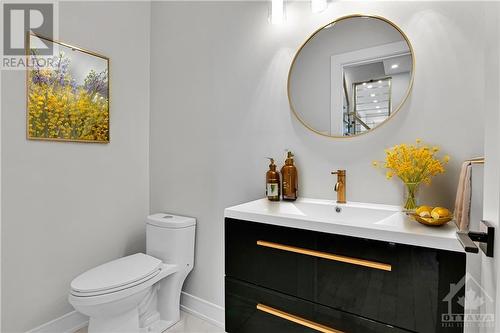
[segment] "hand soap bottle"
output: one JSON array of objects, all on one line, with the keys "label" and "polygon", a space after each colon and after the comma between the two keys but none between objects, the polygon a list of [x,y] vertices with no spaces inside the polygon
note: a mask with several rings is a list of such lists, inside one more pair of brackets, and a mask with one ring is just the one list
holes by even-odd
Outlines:
[{"label": "hand soap bottle", "polygon": [[276,169],[276,166],[273,158],[268,158],[270,161],[269,169],[266,174],[266,194],[267,198],[271,201],[280,201],[280,178],[279,173]]},{"label": "hand soap bottle", "polygon": [[287,151],[287,157],[285,161],[285,165],[281,168],[282,182],[282,194],[283,200],[294,201],[297,199],[298,183],[297,169],[294,165],[293,155],[291,151]]}]

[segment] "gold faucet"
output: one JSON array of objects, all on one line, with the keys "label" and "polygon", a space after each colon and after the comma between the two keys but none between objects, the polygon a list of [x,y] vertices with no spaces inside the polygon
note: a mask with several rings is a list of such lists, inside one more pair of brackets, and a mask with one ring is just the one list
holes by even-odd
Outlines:
[{"label": "gold faucet", "polygon": [[346,203],[346,170],[338,170],[334,172],[331,173],[337,175],[337,182],[335,185],[334,189],[337,193],[337,203]]}]

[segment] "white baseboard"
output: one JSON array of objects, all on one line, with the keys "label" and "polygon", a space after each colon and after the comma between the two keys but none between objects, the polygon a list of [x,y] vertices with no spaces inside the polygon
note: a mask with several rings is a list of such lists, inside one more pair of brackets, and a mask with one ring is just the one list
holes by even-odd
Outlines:
[{"label": "white baseboard", "polygon": [[[181,309],[186,312],[191,314],[211,323],[217,327],[224,328],[224,308],[200,298],[185,292],[182,292],[181,297]],[[85,316],[75,311],[73,311],[62,316],[26,332],[27,333],[73,333],[82,328],[88,325],[88,317]]]},{"label": "white baseboard", "polygon": [[185,292],[182,292],[181,297],[181,310],[191,314],[211,323],[217,327],[224,328],[224,321],[225,312],[223,307],[217,305],[195,296]]},{"label": "white baseboard", "polygon": [[75,311],[73,311],[62,316],[44,324],[33,329],[25,333],[73,333],[82,328],[88,325],[88,318],[82,314]]}]

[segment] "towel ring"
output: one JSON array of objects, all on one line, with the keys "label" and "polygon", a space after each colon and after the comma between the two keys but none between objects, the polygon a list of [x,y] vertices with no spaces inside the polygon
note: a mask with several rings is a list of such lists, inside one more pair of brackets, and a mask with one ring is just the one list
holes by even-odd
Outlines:
[{"label": "towel ring", "polygon": [[486,221],[482,220],[480,224],[480,232],[472,231],[459,231],[456,233],[459,241],[463,247],[466,252],[473,253],[478,253],[479,249],[474,242],[479,242],[479,248],[484,252],[487,257],[493,257],[494,251],[494,238],[495,230],[494,226],[490,223]]},{"label": "towel ring", "polygon": [[485,158],[483,157],[475,157],[477,158],[473,158],[465,161],[465,162],[469,162],[471,164],[484,164],[485,162]]},{"label": "towel ring", "polygon": [[[463,247],[466,252],[473,253],[478,253],[479,249],[474,242],[478,242],[481,249],[488,257],[493,257],[494,245],[494,226],[490,223],[486,221],[482,220],[480,224],[480,232],[472,231],[459,231],[456,233],[459,241]],[[476,157],[463,162],[468,162],[472,165],[477,164],[483,165],[485,162],[485,157]]]}]

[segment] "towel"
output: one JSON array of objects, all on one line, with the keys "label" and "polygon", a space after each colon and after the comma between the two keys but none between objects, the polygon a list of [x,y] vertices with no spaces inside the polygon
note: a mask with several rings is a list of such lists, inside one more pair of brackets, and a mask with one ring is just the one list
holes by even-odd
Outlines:
[{"label": "towel", "polygon": [[455,205],[455,222],[460,231],[468,231],[470,219],[471,196],[472,178],[472,169],[471,162],[467,161],[462,164],[457,191]]}]

